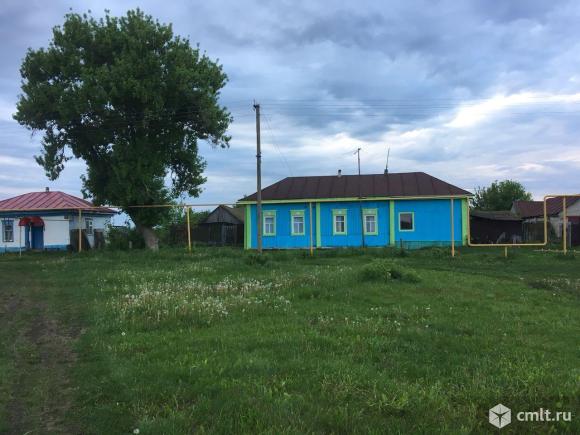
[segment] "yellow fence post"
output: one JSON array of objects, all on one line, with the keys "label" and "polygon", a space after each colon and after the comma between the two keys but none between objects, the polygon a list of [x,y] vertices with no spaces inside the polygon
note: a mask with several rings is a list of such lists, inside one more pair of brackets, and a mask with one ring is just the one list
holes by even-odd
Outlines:
[{"label": "yellow fence post", "polygon": [[191,239],[190,219],[190,206],[186,207],[187,222],[187,226],[188,246],[188,252],[190,253],[192,252]]},{"label": "yellow fence post", "polygon": [[79,207],[78,222],[78,237],[79,253],[82,252],[82,235],[81,218],[82,220],[81,214],[82,212],[80,208]]},{"label": "yellow fence post", "polygon": [[567,252],[567,219],[566,200],[566,196],[563,196],[563,248],[563,252],[566,256]]},{"label": "yellow fence post", "polygon": [[454,233],[454,201],[452,197],[450,200],[450,207],[451,227],[451,249],[452,257],[455,257]]}]

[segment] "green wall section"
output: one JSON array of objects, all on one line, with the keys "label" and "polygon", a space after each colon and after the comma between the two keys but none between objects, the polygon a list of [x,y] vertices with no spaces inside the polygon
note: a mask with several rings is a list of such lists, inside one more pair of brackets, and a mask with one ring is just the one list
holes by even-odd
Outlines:
[{"label": "green wall section", "polygon": [[389,200],[389,244],[392,246],[396,245],[395,244],[395,205],[393,200]]},{"label": "green wall section", "polygon": [[322,246],[321,241],[321,235],[320,214],[320,203],[316,202],[316,219],[315,217],[316,224],[316,247],[318,248]]},{"label": "green wall section", "polygon": [[244,245],[245,249],[251,249],[251,232],[252,228],[251,215],[251,205],[246,205],[245,214],[245,222]]},{"label": "green wall section", "polygon": [[469,238],[468,231],[468,200],[463,198],[461,203],[462,209],[462,220],[461,218],[462,226],[462,239],[463,245],[467,245],[468,243],[468,236]]}]

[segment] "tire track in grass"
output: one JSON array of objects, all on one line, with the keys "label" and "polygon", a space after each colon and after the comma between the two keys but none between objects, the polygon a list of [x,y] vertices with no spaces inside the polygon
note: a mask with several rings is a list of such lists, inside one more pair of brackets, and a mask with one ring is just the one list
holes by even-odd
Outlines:
[{"label": "tire track in grass", "polygon": [[0,317],[0,328],[9,332],[11,341],[6,349],[12,364],[10,393],[4,414],[7,420],[4,425],[8,434],[39,433],[80,433],[77,429],[67,424],[67,417],[73,405],[74,390],[69,376],[77,358],[72,346],[78,335],[78,329],[65,327],[52,316],[42,293],[48,290],[42,288],[35,282],[25,278],[25,282],[20,281],[17,288],[12,282],[0,289],[0,299],[3,313]]}]

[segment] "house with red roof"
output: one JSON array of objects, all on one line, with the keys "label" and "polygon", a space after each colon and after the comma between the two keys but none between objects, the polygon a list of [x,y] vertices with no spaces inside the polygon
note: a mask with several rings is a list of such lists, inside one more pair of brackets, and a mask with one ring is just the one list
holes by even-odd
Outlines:
[{"label": "house with red roof", "polygon": [[42,192],[33,192],[0,201],[0,252],[17,252],[27,250],[66,250],[73,246],[78,246],[78,240],[76,236],[80,227],[84,246],[94,247],[100,237],[104,240],[104,235],[111,223],[111,219],[115,212],[109,208],[95,206],[86,200],[61,192],[51,191],[47,188]]},{"label": "house with red roof", "polygon": [[[511,211],[525,222],[543,222],[544,210],[543,201],[514,201],[512,205]],[[563,197],[549,198],[546,203],[546,212],[548,219],[557,237],[562,236],[564,210]],[[576,234],[580,228],[580,197],[568,197],[566,200],[566,215],[569,228],[568,229],[572,228]],[[569,236],[572,235],[572,231],[568,231]]]}]

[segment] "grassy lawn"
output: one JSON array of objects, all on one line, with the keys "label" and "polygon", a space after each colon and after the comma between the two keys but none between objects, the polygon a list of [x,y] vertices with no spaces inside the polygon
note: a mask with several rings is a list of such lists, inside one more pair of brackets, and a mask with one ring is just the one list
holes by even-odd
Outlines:
[{"label": "grassy lawn", "polygon": [[131,433],[138,428],[140,434],[183,433],[488,433],[498,431],[487,422],[487,410],[500,402],[515,411],[573,411],[572,422],[548,423],[513,422],[501,432],[580,433],[580,260],[546,252],[519,251],[506,260],[499,250],[462,250],[454,260],[442,249],[419,250],[401,256],[396,250],[323,251],[310,258],[302,252],[273,252],[258,258],[255,254],[231,249],[197,249],[190,255],[180,250],[151,252],[117,252],[0,256],[0,346],[8,352],[0,352],[0,432]]}]

